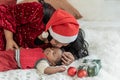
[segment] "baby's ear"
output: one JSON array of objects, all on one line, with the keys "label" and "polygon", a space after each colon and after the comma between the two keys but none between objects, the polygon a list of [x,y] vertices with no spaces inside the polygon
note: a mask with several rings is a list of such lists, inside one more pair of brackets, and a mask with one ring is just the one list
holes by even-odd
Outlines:
[{"label": "baby's ear", "polygon": [[49,64],[52,66],[56,66],[56,64],[57,63],[53,62]]}]

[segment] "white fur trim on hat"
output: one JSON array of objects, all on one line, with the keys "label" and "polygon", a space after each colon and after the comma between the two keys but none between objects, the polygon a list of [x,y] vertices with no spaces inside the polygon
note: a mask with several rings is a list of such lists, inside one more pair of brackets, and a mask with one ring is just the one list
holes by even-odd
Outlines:
[{"label": "white fur trim on hat", "polygon": [[53,38],[59,42],[64,43],[70,43],[76,40],[76,39],[78,35],[79,34],[77,34],[73,36],[66,36],[60,35],[54,32],[53,31],[51,27],[49,29],[50,34]]}]

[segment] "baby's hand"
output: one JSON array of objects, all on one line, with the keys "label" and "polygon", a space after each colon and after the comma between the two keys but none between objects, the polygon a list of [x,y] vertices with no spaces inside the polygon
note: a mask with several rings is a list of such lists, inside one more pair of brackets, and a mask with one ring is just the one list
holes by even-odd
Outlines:
[{"label": "baby's hand", "polygon": [[66,70],[65,66],[61,65],[63,66],[57,66],[57,67],[59,71],[60,72],[64,72]]}]

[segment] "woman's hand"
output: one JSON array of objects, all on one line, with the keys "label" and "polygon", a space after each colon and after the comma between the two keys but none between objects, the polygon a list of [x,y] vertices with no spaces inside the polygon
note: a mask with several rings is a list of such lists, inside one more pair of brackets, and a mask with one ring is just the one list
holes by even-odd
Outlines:
[{"label": "woman's hand", "polygon": [[11,31],[4,29],[4,32],[6,40],[6,50],[11,50],[18,49],[18,45],[16,43],[13,39],[13,33]]},{"label": "woman's hand", "polygon": [[17,44],[16,44],[14,40],[10,40],[6,42],[6,50],[11,50],[18,49],[19,48]]},{"label": "woman's hand", "polygon": [[72,63],[75,59],[73,55],[71,54],[73,53],[68,52],[64,52],[62,56],[62,62],[63,60],[62,64],[68,65]]}]

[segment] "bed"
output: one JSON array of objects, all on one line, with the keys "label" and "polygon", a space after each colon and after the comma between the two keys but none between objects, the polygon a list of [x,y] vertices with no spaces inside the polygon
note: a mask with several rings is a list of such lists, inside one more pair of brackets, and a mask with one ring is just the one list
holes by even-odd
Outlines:
[{"label": "bed", "polygon": [[[120,78],[120,62],[119,64],[120,58],[120,24],[120,20],[115,20],[114,20],[110,17],[103,20],[88,20],[82,19],[84,20],[78,20],[79,24],[80,24],[82,29],[84,29],[86,35],[85,38],[88,41],[89,45],[89,54],[91,54],[87,57],[84,58],[89,59],[101,59],[102,67],[100,71],[97,76],[93,77],[78,78],[76,75],[73,77],[71,77],[67,75],[67,71],[59,73],[58,73],[51,75],[45,75],[45,74],[40,76],[37,74],[35,69],[31,69],[21,70],[20,69],[16,70],[12,70],[4,72],[0,72],[0,80],[119,80]],[[71,66],[78,67],[80,64],[81,60],[83,60],[84,59],[80,59],[75,61],[70,65],[65,68],[69,68]],[[115,19],[115,15],[114,18]],[[113,20],[110,20],[111,19]]]}]

